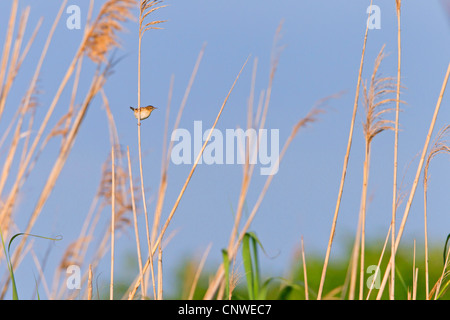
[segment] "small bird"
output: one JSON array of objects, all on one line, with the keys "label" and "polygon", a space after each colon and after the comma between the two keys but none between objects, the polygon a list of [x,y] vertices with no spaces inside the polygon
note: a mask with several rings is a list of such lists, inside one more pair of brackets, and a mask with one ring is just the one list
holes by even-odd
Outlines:
[{"label": "small bird", "polygon": [[[156,109],[158,108],[151,106],[153,105],[149,105],[145,107],[141,107],[140,118],[142,120],[147,119],[155,108]],[[137,118],[135,119],[139,119],[139,108],[134,108],[130,106],[130,109],[133,110],[134,114],[134,116]]]}]

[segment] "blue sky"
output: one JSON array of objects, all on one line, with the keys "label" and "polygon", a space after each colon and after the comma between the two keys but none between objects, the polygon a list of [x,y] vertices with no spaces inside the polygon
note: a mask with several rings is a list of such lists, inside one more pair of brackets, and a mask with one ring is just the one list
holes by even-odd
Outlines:
[{"label": "blue sky", "polygon": [[[267,87],[273,38],[279,23],[283,20],[282,37],[279,42],[284,47],[274,81],[266,128],[280,130],[280,146],[284,144],[294,125],[319,100],[343,90],[345,94],[329,103],[330,109],[319,121],[300,131],[283,160],[251,228],[259,237],[269,257],[262,256],[263,271],[283,275],[303,235],[306,252],[324,255],[334,211],[350,123],[369,1],[211,1],[168,1],[168,7],[159,10],[154,19],[164,19],[163,30],[153,30],[145,34],[142,46],[142,104],[153,104],[159,108],[142,125],[145,182],[150,200],[149,211],[153,213],[155,194],[158,187],[165,113],[171,76],[175,76],[170,121],[172,127],[198,54],[205,42],[206,49],[179,127],[192,131],[195,120],[202,120],[204,130],[211,126],[222,103],[241,66],[250,54],[250,59],[229,100],[216,128],[222,131],[246,126],[246,105],[250,89],[253,60],[258,57],[256,95]],[[399,179],[405,182],[403,191],[409,192],[442,83],[450,56],[450,17],[439,1],[405,1],[402,5],[402,82],[405,87],[400,98],[406,102],[400,116]],[[184,257],[201,255],[209,243],[213,244],[208,263],[213,269],[220,260],[220,250],[227,245],[233,221],[233,210],[237,205],[242,173],[240,165],[202,165],[198,166],[168,231],[176,233],[164,252],[164,264],[168,285],[178,262]],[[88,112],[72,151],[40,218],[33,229],[33,233],[50,235],[61,234],[65,239],[53,245],[47,268],[53,270],[65,248],[78,234],[98,185],[102,166],[110,150],[107,121],[101,99],[97,97]],[[122,58],[105,87],[123,147],[129,146],[132,156],[134,177],[138,176],[136,121],[128,107],[137,105],[137,23],[128,22],[120,36],[121,47],[116,54]],[[369,193],[371,200],[367,213],[367,235],[369,239],[384,239],[390,222],[392,193],[393,132],[385,132],[376,137],[373,144]],[[364,141],[362,129],[363,109],[360,103],[332,258],[342,257],[342,248],[354,236],[360,204],[364,153]],[[42,117],[81,39],[82,31],[66,29],[67,14],[62,15],[40,77],[41,96],[38,117]],[[31,12],[26,38],[40,16],[44,17],[43,26],[15,84],[0,124],[3,132],[22,96],[59,6],[52,1],[20,1],[19,12],[30,4]],[[363,78],[370,79],[375,58],[384,44],[387,55],[381,66],[382,76],[395,76],[397,63],[397,24],[394,1],[379,0],[373,2],[381,8],[381,30],[369,30]],[[435,158],[430,170],[429,203],[429,236],[432,241],[442,243],[449,232],[447,224],[450,204],[448,194],[450,176],[448,156]],[[18,229],[24,228],[61,143],[55,139],[48,145],[49,159],[41,159],[37,169],[23,190],[16,214]],[[419,184],[405,232],[404,244],[411,245],[416,238],[420,249],[423,244],[423,189]],[[167,216],[192,166],[172,164],[169,170],[169,187],[163,213]],[[131,229],[117,241],[118,254],[135,253],[134,233]],[[251,210],[267,177],[254,175],[246,205]],[[450,101],[448,93],[444,98],[434,133],[447,124],[450,117]],[[0,3],[0,43],[4,41],[10,1]],[[65,112],[71,90],[66,90],[52,120],[53,126]],[[27,280],[35,267],[28,257],[17,271]],[[93,66],[88,62],[80,88],[88,87]],[[106,259],[101,268],[103,286],[108,284],[109,263]],[[43,257],[48,244],[35,239],[37,257]],[[81,9],[83,28],[89,0],[77,1]],[[96,15],[103,1],[96,1],[94,8]],[[105,222],[109,212],[105,210]]]}]

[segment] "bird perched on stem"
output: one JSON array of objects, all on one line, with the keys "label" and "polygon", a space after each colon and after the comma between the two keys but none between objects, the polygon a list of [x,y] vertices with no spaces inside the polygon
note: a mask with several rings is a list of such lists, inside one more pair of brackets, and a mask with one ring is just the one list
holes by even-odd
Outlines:
[{"label": "bird perched on stem", "polygon": [[[154,109],[158,109],[157,108],[150,105],[148,105],[148,106],[140,108],[140,119],[143,120],[148,118],[151,114]],[[139,119],[139,108],[134,108],[130,106],[130,109],[133,110],[134,114],[134,116],[137,118],[135,119]]]}]

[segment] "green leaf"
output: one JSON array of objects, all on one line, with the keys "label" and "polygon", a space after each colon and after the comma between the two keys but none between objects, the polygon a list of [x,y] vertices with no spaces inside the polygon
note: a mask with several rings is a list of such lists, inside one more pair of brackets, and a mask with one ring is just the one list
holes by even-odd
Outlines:
[{"label": "green leaf", "polygon": [[290,285],[286,286],[279,292],[277,300],[286,300],[290,297],[289,296],[293,290],[293,289]]},{"label": "green leaf", "polygon": [[256,299],[259,295],[259,288],[261,280],[260,277],[260,271],[258,255],[258,244],[265,253],[265,251],[259,239],[254,232],[249,232],[244,235],[243,242],[243,260],[247,282],[248,289],[249,295],[249,299]]},{"label": "green leaf", "polygon": [[447,247],[450,237],[450,233],[447,237],[444,247],[443,258],[443,263],[445,267],[447,252],[448,251]]},{"label": "green leaf", "polygon": [[260,279],[260,274],[259,269],[260,271],[259,263],[257,247],[258,242],[262,248],[262,246],[259,240],[255,234],[251,232],[248,234],[252,237],[251,238],[253,253],[254,268],[253,279],[253,284],[254,296],[256,297],[258,296]]},{"label": "green leaf", "polygon": [[257,300],[266,300],[267,298],[267,294],[270,282],[277,278],[271,277],[270,277],[262,284],[261,289],[258,293],[257,298]]},{"label": "green leaf", "polygon": [[243,241],[242,253],[243,257],[243,261],[246,279],[247,281],[247,285],[249,297],[250,301],[255,299],[254,290],[253,279],[254,281],[254,273],[252,263],[252,259],[250,249],[250,240],[251,236],[247,232],[244,236]]},{"label": "green leaf", "polygon": [[222,250],[222,254],[224,267],[225,281],[225,289],[226,299],[229,299],[230,288],[229,285],[229,259],[227,250],[223,249]]},{"label": "green leaf", "polygon": [[42,236],[24,233],[18,233],[14,235],[13,235],[8,244],[7,248],[7,250],[4,242],[3,235],[0,230],[0,235],[6,259],[7,259],[7,264],[10,275],[12,286],[12,299],[15,300],[19,300],[18,294],[17,287],[14,275],[13,268],[10,257],[10,250],[13,240],[19,236],[25,235],[40,238],[51,240],[61,240],[63,236],[58,236],[55,238],[46,237]]},{"label": "green leaf", "polygon": [[22,235],[30,236],[34,237],[39,238],[50,240],[58,241],[62,239],[62,236],[59,235],[55,238],[46,237],[38,235],[23,233],[16,233],[10,240],[8,246],[8,255],[10,252],[10,247],[14,239],[18,237],[19,236],[24,236]]},{"label": "green leaf", "polygon": [[38,287],[38,282],[35,276],[35,285],[36,289],[37,299],[40,300],[40,297]]},{"label": "green leaf", "polygon": [[2,245],[5,255],[7,262],[8,272],[9,270],[12,286],[12,300],[19,300],[18,295],[16,284],[14,276],[13,270],[10,259],[9,254],[9,245],[7,251],[6,248],[4,241],[2,232],[0,230],[0,235],[2,243]]}]

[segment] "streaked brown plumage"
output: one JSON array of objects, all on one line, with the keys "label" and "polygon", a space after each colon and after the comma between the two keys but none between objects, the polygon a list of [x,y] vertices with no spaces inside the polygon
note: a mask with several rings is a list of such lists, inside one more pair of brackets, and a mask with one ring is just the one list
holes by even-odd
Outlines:
[{"label": "streaked brown plumage", "polygon": [[[151,114],[154,109],[158,109],[157,108],[150,105],[149,105],[145,107],[141,107],[140,118],[142,120],[147,119]],[[130,106],[130,109],[133,110],[134,114],[134,116],[137,118],[135,119],[139,119],[139,110],[138,108],[134,108]]]}]

